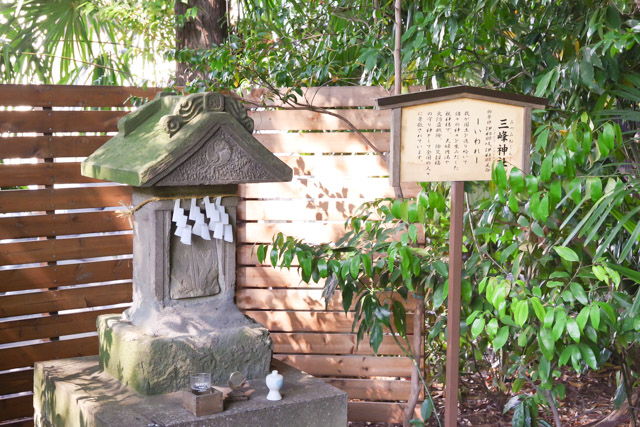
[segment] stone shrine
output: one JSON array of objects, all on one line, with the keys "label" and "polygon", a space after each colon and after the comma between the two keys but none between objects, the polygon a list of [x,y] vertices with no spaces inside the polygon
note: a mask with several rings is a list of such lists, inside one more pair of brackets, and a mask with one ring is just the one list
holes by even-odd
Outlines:
[{"label": "stone shrine", "polygon": [[[226,381],[232,371],[240,371],[248,378],[262,377],[268,373],[272,352],[272,343],[266,328],[241,313],[234,304],[235,278],[235,241],[233,237],[236,215],[238,183],[290,181],[292,170],[266,149],[252,136],[253,121],[237,100],[219,93],[201,93],[183,97],[161,93],[156,99],[120,120],[117,134],[82,163],[82,173],[87,176],[133,186],[134,247],[133,252],[133,305],[121,316],[105,315],[98,318],[100,361],[103,369],[122,382],[143,394],[158,394],[176,391],[187,386],[189,372],[211,372],[214,384]],[[202,216],[199,230],[185,222],[198,216]],[[214,218],[207,226],[204,216],[205,211]],[[219,236],[211,235],[218,225]]]},{"label": "stone shrine", "polygon": [[[119,121],[117,134],[82,163],[82,173],[87,176],[133,186],[133,207],[124,212],[133,220],[133,305],[121,315],[98,316],[99,356],[37,362],[34,371],[34,421],[37,426],[171,426],[176,427],[253,425],[258,426],[295,425],[313,427],[347,425],[347,398],[346,393],[272,358],[273,343],[266,328],[240,312],[234,303],[236,256],[235,229],[238,183],[291,181],[292,170],[266,149],[252,136],[253,122],[239,102],[220,93],[202,93],[185,96],[163,94]],[[223,412],[197,417],[183,407],[181,396],[189,387],[189,375],[198,372],[211,373],[212,385],[229,397],[224,387],[234,371],[240,371],[250,385],[251,395],[240,401],[228,397]],[[283,400],[275,402],[267,400],[266,376],[273,368],[285,375]]]}]

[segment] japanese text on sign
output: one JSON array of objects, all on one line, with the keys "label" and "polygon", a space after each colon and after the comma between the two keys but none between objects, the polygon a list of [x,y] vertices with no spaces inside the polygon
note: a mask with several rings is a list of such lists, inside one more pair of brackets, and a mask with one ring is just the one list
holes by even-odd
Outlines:
[{"label": "japanese text on sign", "polygon": [[502,161],[507,169],[515,166],[523,170],[523,129],[524,111],[523,107],[474,99],[464,98],[406,107],[402,108],[401,152],[400,178],[402,182],[439,181],[468,181],[491,180],[491,166],[497,161]]}]

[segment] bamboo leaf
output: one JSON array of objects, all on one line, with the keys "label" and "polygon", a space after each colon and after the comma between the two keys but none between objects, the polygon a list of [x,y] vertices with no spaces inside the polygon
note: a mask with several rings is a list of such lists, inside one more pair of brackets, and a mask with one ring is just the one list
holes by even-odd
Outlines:
[{"label": "bamboo leaf", "polygon": [[640,242],[640,221],[638,221],[630,237],[625,244],[619,255],[618,260],[620,262],[625,259],[630,252],[632,248],[636,243]]}]

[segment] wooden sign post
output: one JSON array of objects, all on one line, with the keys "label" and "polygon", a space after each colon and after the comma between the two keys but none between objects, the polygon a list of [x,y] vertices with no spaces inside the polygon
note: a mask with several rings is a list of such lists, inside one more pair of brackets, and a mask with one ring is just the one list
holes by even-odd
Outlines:
[{"label": "wooden sign post", "polygon": [[457,425],[460,328],[463,222],[464,200],[464,181],[490,181],[493,164],[501,160],[508,171],[515,166],[527,174],[529,167],[531,124],[531,112],[533,108],[545,108],[546,99],[466,86],[456,86],[376,99],[379,109],[392,109],[390,182],[395,188],[403,182],[420,182],[451,181],[451,210],[449,252],[449,273],[445,405],[445,426],[450,427]]}]

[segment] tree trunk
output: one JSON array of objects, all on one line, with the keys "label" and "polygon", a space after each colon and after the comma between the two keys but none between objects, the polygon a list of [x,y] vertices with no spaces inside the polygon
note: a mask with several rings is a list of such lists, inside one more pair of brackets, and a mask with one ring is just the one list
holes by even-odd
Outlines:
[{"label": "tree trunk", "polygon": [[422,370],[424,344],[424,325],[425,319],[424,315],[425,309],[424,295],[419,291],[416,296],[418,298],[414,314],[413,337],[413,344],[412,342],[414,360],[416,364],[413,366],[411,376],[411,386],[410,395],[405,408],[404,416],[403,427],[409,427],[409,421],[415,417],[415,409],[419,399],[422,388],[418,370]]},{"label": "tree trunk", "polygon": [[[195,19],[185,20],[184,25],[176,27],[176,51],[186,48],[193,49],[205,49],[209,47],[213,44],[220,44],[226,39],[228,32],[226,17],[226,0],[188,0],[187,4],[179,0],[175,4],[175,11],[176,15],[184,15],[189,8],[197,7],[197,14]],[[178,62],[176,68],[176,84],[182,85],[197,77],[201,78],[205,77],[202,71],[191,70],[187,64]]]},{"label": "tree trunk", "polygon": [[[402,92],[402,58],[401,54],[402,44],[402,25],[401,12],[402,0],[395,0],[394,7],[395,18],[394,23],[395,32],[394,53],[394,72],[395,78],[394,91],[394,95],[400,95]],[[394,186],[395,197],[399,199],[403,199],[403,193],[400,183],[398,186]],[[391,166],[390,162],[391,158],[390,152],[386,157],[388,164],[390,168]]]}]

